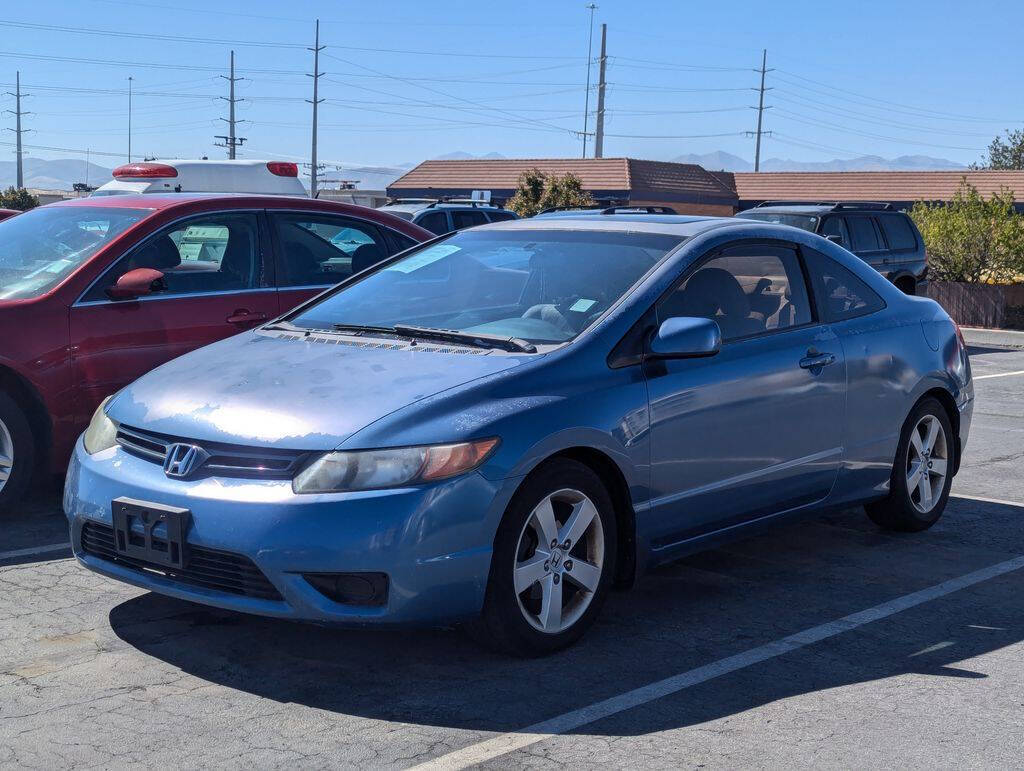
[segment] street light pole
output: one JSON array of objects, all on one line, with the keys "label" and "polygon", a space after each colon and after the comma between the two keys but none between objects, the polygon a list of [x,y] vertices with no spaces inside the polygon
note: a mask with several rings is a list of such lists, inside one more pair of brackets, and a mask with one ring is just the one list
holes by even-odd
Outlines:
[{"label": "street light pole", "polygon": [[598,7],[595,3],[590,3],[585,7],[590,10],[590,16],[588,46],[587,69],[586,89],[583,131],[583,145],[582,158],[586,159],[586,152],[588,129],[589,107],[589,101],[591,74],[593,33],[594,12]]}]

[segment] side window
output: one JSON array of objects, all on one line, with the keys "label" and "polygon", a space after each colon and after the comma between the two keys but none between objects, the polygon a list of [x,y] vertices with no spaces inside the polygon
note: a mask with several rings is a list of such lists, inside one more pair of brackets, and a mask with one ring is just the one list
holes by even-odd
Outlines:
[{"label": "side window", "polygon": [[885,302],[878,294],[852,272],[834,260],[813,250],[805,249],[804,253],[818,306],[825,321],[834,322],[869,314],[885,308]]},{"label": "side window", "polygon": [[392,250],[394,254],[416,246],[418,242],[407,236],[395,230],[387,229],[386,234],[392,242]]},{"label": "side window", "polygon": [[437,235],[443,235],[450,232],[451,228],[449,227],[447,213],[443,211],[435,211],[423,216],[416,224]]},{"label": "side window", "polygon": [[874,223],[871,217],[864,216],[854,216],[846,218],[850,232],[852,243],[851,249],[856,252],[865,251],[876,251],[882,249]]},{"label": "side window", "polygon": [[326,215],[315,215],[295,213],[270,213],[277,232],[280,254],[279,287],[330,285],[337,283],[383,260],[390,252],[375,225],[357,220]]},{"label": "side window", "polygon": [[510,221],[518,218],[514,214],[504,211],[491,211],[486,213],[491,222]]},{"label": "side window", "polygon": [[136,268],[150,268],[163,272],[165,288],[159,294],[176,295],[245,290],[267,286],[259,247],[257,218],[254,214],[242,213],[199,217],[170,227],[152,236],[112,266],[96,284],[84,299],[88,301],[108,299],[104,291],[123,274]]},{"label": "side window", "polygon": [[900,214],[887,214],[878,216],[878,221],[884,233],[890,249],[895,250],[913,250],[917,248],[917,240],[907,216]]},{"label": "side window", "polygon": [[670,317],[681,316],[703,317],[715,320],[720,326],[724,340],[728,341],[809,323],[812,319],[810,305],[797,254],[793,249],[773,246],[745,246],[731,248],[705,262],[660,303],[657,309],[659,323]]},{"label": "side window", "polygon": [[455,230],[459,230],[487,223],[486,217],[483,212],[478,210],[453,210],[451,213]]},{"label": "side window", "polygon": [[851,249],[851,243],[849,233],[843,218],[839,216],[829,216],[824,219],[820,235],[824,237],[830,236],[837,236],[841,239],[839,242],[844,248]]}]

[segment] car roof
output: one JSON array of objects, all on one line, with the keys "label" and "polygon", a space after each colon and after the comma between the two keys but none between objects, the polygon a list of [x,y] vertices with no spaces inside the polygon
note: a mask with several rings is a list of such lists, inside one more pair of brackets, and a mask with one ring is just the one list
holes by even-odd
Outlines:
[{"label": "car roof", "polygon": [[490,211],[496,211],[503,210],[502,208],[492,204],[444,201],[436,202],[416,202],[389,204],[378,208],[388,211],[402,211],[416,213],[430,209],[478,209]]},{"label": "car roof", "polygon": [[688,238],[709,230],[727,226],[748,227],[763,227],[764,223],[739,220],[729,217],[666,215],[612,214],[600,217],[586,216],[575,217],[569,216],[518,219],[474,227],[472,231],[487,230],[565,230],[619,232],[641,232],[665,234]]},{"label": "car roof", "polygon": [[788,213],[799,214],[818,215],[834,211],[835,207],[832,205],[823,205],[794,205],[760,206],[739,212],[737,216],[761,213]]},{"label": "car roof", "polygon": [[198,202],[228,201],[242,205],[263,206],[270,208],[281,208],[296,207],[323,210],[355,209],[362,210],[368,208],[356,205],[322,199],[313,199],[303,196],[288,196],[268,194],[242,193],[140,193],[110,196],[86,197],[56,202],[48,206],[71,206],[104,207],[161,210]]}]

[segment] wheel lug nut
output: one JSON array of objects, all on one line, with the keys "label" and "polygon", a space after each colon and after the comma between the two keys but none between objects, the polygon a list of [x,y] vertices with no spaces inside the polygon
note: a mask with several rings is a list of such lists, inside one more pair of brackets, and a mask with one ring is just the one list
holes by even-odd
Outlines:
[{"label": "wheel lug nut", "polygon": [[545,571],[549,571],[550,569],[550,561],[546,561],[544,564],[544,567]]},{"label": "wheel lug nut", "polygon": [[558,543],[556,539],[553,539],[551,543],[551,548],[556,548],[558,545]]},{"label": "wheel lug nut", "polygon": [[570,539],[566,539],[564,543],[562,545],[563,550],[567,550],[571,548],[571,543]]},{"label": "wheel lug nut", "polygon": [[554,573],[553,580],[554,584],[559,584],[560,580],[560,576],[556,573],[555,575]]},{"label": "wheel lug nut", "polygon": [[563,563],[565,571],[571,571],[573,565],[572,560],[567,560]]}]

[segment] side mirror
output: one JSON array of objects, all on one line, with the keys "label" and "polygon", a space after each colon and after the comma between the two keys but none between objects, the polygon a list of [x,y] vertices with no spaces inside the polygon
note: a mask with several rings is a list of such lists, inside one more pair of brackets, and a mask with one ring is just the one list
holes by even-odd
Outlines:
[{"label": "side mirror", "polygon": [[107,288],[106,293],[112,300],[123,300],[132,299],[148,295],[163,288],[164,284],[164,274],[160,271],[148,268],[136,268],[121,275],[114,285]]},{"label": "side mirror", "polygon": [[675,317],[664,320],[650,342],[648,348],[649,355],[659,358],[695,358],[713,356],[720,351],[722,340],[719,325],[713,320],[700,317]]},{"label": "side mirror", "polygon": [[844,242],[842,236],[837,234],[830,234],[825,236],[827,240],[838,244],[843,246]]}]

